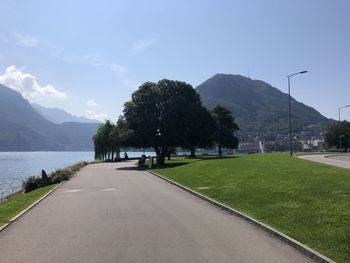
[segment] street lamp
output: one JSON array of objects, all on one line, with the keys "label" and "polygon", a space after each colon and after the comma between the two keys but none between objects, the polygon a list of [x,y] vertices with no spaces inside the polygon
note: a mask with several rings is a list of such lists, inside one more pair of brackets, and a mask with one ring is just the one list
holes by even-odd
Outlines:
[{"label": "street lamp", "polygon": [[289,135],[290,143],[290,156],[292,157],[293,150],[292,149],[292,127],[291,110],[291,104],[290,87],[290,78],[293,76],[300,74],[304,74],[308,72],[308,71],[304,70],[306,71],[302,71],[289,75],[287,75],[288,81],[288,85],[289,103],[289,127],[290,137]]},{"label": "street lamp", "polygon": [[338,118],[339,122],[339,144],[340,152],[342,148],[341,145],[341,141],[342,135],[340,134],[341,132],[340,121],[341,123],[341,116],[340,118],[341,109],[347,108],[350,107],[350,105],[344,105],[346,106],[342,106],[338,108],[338,114],[339,120]]}]

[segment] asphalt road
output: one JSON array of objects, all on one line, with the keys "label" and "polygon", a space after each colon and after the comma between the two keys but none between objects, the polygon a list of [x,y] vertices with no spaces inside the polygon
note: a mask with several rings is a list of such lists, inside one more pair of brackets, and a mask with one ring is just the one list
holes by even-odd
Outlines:
[{"label": "asphalt road", "polygon": [[331,155],[302,155],[298,156],[298,158],[307,160],[321,163],[335,166],[343,168],[350,169],[350,155],[342,154],[333,154],[335,155],[329,154]]},{"label": "asphalt road", "polygon": [[350,162],[350,155],[336,155],[332,156],[328,156],[327,158],[333,159],[336,160],[345,161]]},{"label": "asphalt road", "polygon": [[280,241],[273,238],[263,231],[236,217],[228,214],[208,203],[146,172],[134,170],[131,162],[118,164],[96,164],[87,166],[71,180],[63,185],[17,221],[0,233],[0,263],[26,262],[45,263],[61,263],[65,262],[84,263],[94,262],[98,263],[111,262],[125,263],[148,262],[152,263],[187,262],[193,263],[200,262],[235,262],[239,263],[252,262],[267,263],[299,262],[313,262],[302,254]]}]

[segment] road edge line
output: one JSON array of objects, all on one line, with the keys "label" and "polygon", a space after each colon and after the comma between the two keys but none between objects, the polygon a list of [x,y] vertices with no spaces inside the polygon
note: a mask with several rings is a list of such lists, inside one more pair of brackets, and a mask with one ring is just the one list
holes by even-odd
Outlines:
[{"label": "road edge line", "polygon": [[202,199],[231,214],[237,216],[263,230],[274,237],[275,237],[302,253],[308,257],[318,262],[323,263],[336,263],[336,262],[314,250],[310,248],[296,240],[269,226],[239,211],[201,194],[189,188],[167,178],[150,170],[146,170],[147,172],[160,178]]}]

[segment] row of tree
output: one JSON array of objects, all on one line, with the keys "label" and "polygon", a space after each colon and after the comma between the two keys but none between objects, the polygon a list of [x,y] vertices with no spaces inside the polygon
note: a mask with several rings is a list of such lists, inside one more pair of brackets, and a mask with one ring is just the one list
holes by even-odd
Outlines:
[{"label": "row of tree", "polygon": [[234,132],[239,129],[230,111],[223,106],[217,104],[210,113],[202,104],[199,95],[192,86],[184,82],[163,79],[157,83],[147,82],[140,86],[138,90],[133,93],[130,101],[125,103],[123,113],[119,118],[115,126],[108,122],[101,126],[94,138],[95,150],[96,157],[99,159],[113,159],[114,154],[119,148],[128,146],[140,148],[153,147],[157,156],[157,165],[162,166],[166,157],[174,147],[179,147],[191,149],[191,155],[194,156],[196,147],[208,147],[212,146],[216,143],[219,149],[219,155],[222,155],[222,147],[236,148],[238,144],[238,139],[234,136]]}]

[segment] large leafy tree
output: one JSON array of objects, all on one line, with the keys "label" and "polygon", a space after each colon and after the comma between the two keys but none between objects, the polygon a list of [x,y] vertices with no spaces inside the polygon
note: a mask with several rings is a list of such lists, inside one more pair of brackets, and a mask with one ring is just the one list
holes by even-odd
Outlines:
[{"label": "large leafy tree", "polygon": [[186,122],[184,126],[185,126],[184,130],[185,134],[184,139],[184,143],[180,146],[190,149],[191,153],[191,157],[195,157],[195,147],[205,147],[212,146],[214,141],[215,122],[209,111],[204,107],[195,105],[188,115],[184,122]]},{"label": "large leafy tree", "polygon": [[[334,147],[342,150],[343,148],[346,152],[350,145],[350,122],[344,121],[340,122],[336,122],[331,125],[328,130],[325,136],[325,140],[329,148],[330,147]],[[341,148],[340,145],[340,139],[341,141]]]},{"label": "large leafy tree", "polygon": [[184,82],[163,79],[157,83],[147,82],[140,86],[138,90],[132,94],[131,101],[124,104],[124,115],[120,120],[121,125],[128,129],[127,136],[123,139],[128,146],[141,147],[153,147],[157,156],[157,164],[160,166],[164,164],[165,157],[170,149],[177,146],[185,146],[194,147],[202,143],[204,144],[205,139],[197,140],[197,136],[193,135],[200,133],[200,131],[203,119],[199,116],[205,116],[205,110],[201,104],[200,98],[192,86]]},{"label": "large leafy tree", "polygon": [[234,118],[229,110],[225,107],[221,105],[216,105],[211,112],[213,119],[214,117],[216,127],[215,130],[215,140],[218,145],[218,153],[220,157],[222,154],[222,147],[236,148],[238,145],[238,139],[233,133],[239,129],[238,125],[235,123]]}]

